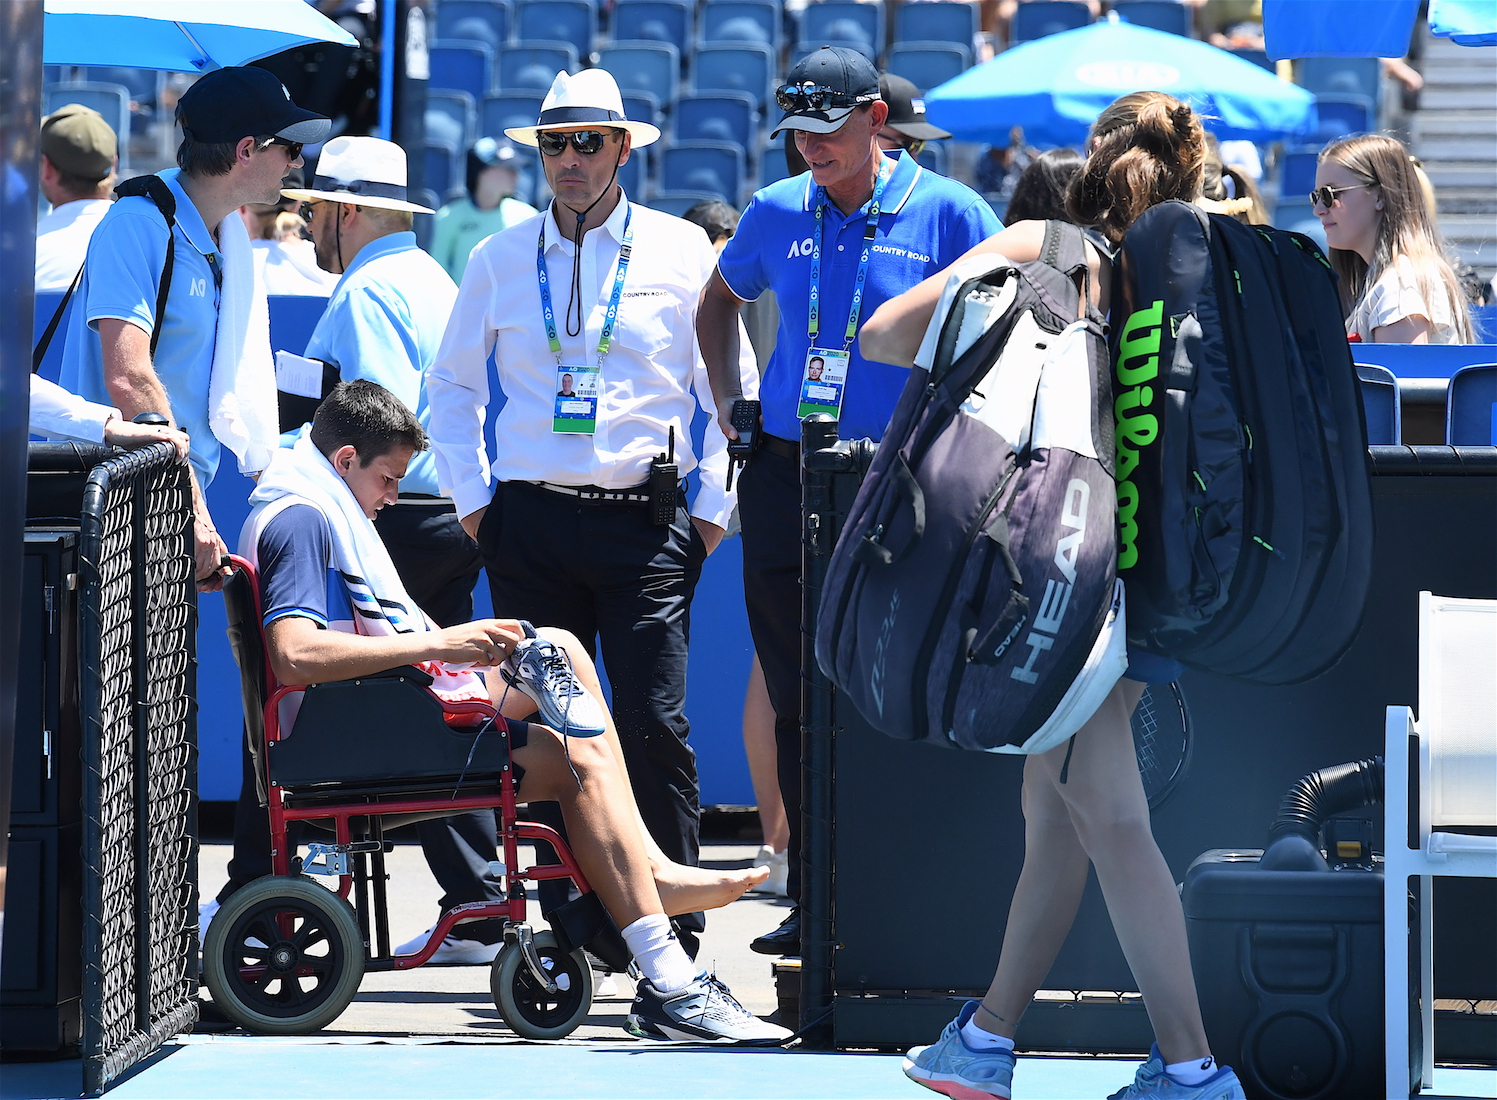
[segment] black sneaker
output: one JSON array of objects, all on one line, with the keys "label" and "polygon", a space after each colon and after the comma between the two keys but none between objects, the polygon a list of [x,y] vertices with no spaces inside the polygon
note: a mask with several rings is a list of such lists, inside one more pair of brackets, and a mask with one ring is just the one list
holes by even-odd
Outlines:
[{"label": "black sneaker", "polygon": [[801,952],[801,930],[800,909],[797,905],[776,929],[751,941],[750,948],[754,952],[767,955],[790,956],[799,956]]},{"label": "black sneaker", "polygon": [[664,995],[647,979],[640,979],[625,1028],[639,1038],[706,1042],[754,1040],[780,1041],[792,1035],[788,1029],[763,1021],[747,1011],[715,976],[703,972],[691,983],[679,991]]}]

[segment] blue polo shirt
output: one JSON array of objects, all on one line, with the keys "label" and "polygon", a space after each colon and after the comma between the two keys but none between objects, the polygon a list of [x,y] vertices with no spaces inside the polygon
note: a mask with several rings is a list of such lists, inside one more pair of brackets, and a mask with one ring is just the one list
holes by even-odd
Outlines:
[{"label": "blue polo shirt", "polygon": [[[154,370],[171,403],[170,414],[191,439],[190,460],[204,488],[213,478],[220,459],[220,445],[209,427],[209,387],[217,330],[220,294],[215,268],[222,270],[216,245],[199,212],[180,185],[178,168],[159,173],[176,197],[174,270],[154,359]],[[105,386],[98,323],[103,317],[129,321],[148,333],[153,332],[159,283],[165,262],[167,243],[166,221],[150,198],[129,196],[114,203],[92,235],[64,350],[59,382],[68,390],[102,404],[115,405]]]},{"label": "blue polo shirt", "polygon": [[[327,306],[306,347],[305,356],[337,366],[343,381],[364,378],[386,387],[416,413],[424,428],[430,422],[424,374],[435,358],[457,295],[457,286],[437,261],[418,247],[414,232],[394,232],[370,242],[359,251],[333,290]],[[427,450],[414,455],[400,486],[402,492],[439,495],[433,452]]]},{"label": "blue polo shirt", "polygon": [[[797,408],[808,344],[810,272],[816,206],[821,192],[808,173],[772,184],[755,194],[719,260],[718,269],[728,287],[740,298],[754,301],[767,289],[774,289],[780,314],[776,347],[759,384],[766,433],[799,442],[800,432]],[[871,252],[860,323],[882,304],[939,271],[1002,227],[985,200],[962,184],[927,171],[901,152],[883,195],[878,231]],[[832,201],[825,205],[821,270],[819,346],[842,347],[868,215],[867,205],[845,217]],[[863,359],[854,341],[839,426],[840,437],[881,439],[909,373],[904,369]]]}]

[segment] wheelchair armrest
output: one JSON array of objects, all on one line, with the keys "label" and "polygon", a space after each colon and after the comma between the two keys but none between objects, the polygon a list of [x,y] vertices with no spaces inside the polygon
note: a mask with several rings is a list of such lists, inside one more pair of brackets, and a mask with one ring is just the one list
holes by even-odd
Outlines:
[{"label": "wheelchair armrest", "polygon": [[404,665],[357,678],[364,680],[405,679],[413,681],[423,687],[428,687],[434,682],[434,678],[428,673],[412,665]]}]

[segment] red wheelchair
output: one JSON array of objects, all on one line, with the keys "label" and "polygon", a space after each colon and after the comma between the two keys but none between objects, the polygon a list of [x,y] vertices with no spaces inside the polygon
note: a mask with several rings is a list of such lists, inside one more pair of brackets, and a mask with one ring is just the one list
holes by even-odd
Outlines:
[{"label": "red wheelchair", "polygon": [[[504,943],[492,966],[490,991],[505,1024],[524,1038],[553,1040],[570,1034],[587,1017],[595,984],[584,945],[614,970],[626,970],[630,959],[621,937],[559,834],[545,825],[518,819],[508,722],[486,702],[445,703],[429,689],[431,678],[411,665],[361,678],[303,687],[281,686],[270,665],[263,630],[259,577],[249,562],[234,556],[235,571],[224,586],[230,640],[240,669],[246,728],[260,798],[270,822],[273,873],[233,893],[214,917],[203,945],[204,977],[215,1002],[229,1018],[254,1034],[308,1034],[332,1023],[353,1000],[365,972],[410,970],[427,962],[453,927],[463,920],[503,919]],[[483,808],[497,808],[506,900],[462,905],[444,913],[420,952],[392,955],[388,923],[385,831],[406,823]],[[526,881],[570,878],[580,896],[546,916],[552,929],[535,933],[527,922]],[[287,825],[300,820],[331,830],[331,843],[310,843],[305,861],[287,845]],[[558,863],[520,868],[520,841],[544,841],[554,849]],[[281,728],[282,704],[297,693],[302,700],[289,733]],[[337,878],[336,890],[319,885],[311,875]]]}]

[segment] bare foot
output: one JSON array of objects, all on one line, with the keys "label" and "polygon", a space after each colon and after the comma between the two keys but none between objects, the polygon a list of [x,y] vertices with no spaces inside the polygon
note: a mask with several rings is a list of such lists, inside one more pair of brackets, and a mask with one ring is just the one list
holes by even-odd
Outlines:
[{"label": "bare foot", "polygon": [[704,868],[695,868],[669,862],[654,867],[654,876],[663,909],[668,917],[720,907],[735,901],[752,887],[766,881],[770,872],[766,866],[732,871],[720,871]]}]

